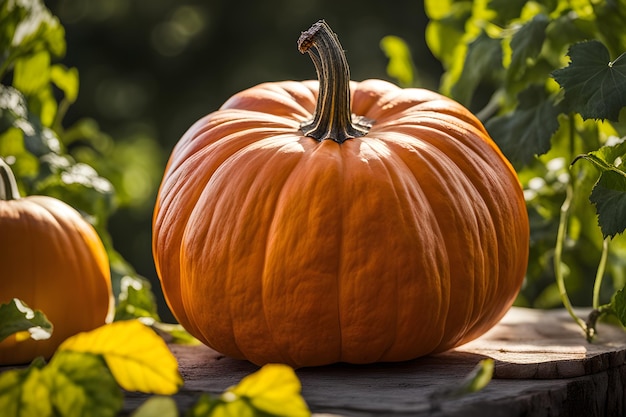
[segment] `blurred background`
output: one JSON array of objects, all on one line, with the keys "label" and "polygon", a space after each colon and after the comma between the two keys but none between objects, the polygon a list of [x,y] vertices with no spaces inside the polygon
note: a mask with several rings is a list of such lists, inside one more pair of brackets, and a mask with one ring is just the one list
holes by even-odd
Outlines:
[{"label": "blurred background", "polygon": [[406,41],[416,64],[418,85],[437,90],[442,69],[425,44],[424,30],[427,22],[422,2],[405,0],[389,2],[370,0],[268,0],[264,1],[188,0],[57,0],[45,2],[65,27],[67,48],[64,64],[79,69],[80,89],[77,101],[68,110],[63,123],[69,126],[84,120],[99,124],[98,130],[115,142],[115,162],[124,165],[121,191],[117,185],[118,208],[109,220],[108,228],[115,248],[142,275],[150,280],[159,303],[159,313],[165,321],[172,320],[162,297],[151,255],[151,215],[156,193],[164,167],[171,149],[189,126],[200,117],[217,109],[229,97],[240,90],[268,81],[315,79],[316,74],[309,57],[298,52],[296,42],[300,34],[318,20],[324,18],[338,35],[346,52],[354,81],[372,78],[389,79],[386,70],[388,61],[380,46],[381,39],[388,35],[399,36]]}]

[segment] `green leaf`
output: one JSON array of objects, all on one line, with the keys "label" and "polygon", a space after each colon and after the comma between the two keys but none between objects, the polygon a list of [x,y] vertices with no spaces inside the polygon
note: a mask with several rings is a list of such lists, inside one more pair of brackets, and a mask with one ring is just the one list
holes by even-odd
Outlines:
[{"label": "green leaf", "polygon": [[96,355],[88,353],[63,351],[55,354],[50,362],[42,371],[43,376],[50,391],[50,400],[57,414],[64,417],[80,417],[84,416],[101,417],[115,417],[121,409],[123,404],[123,395],[115,380],[102,359]]},{"label": "green leaf", "polygon": [[42,371],[39,367],[31,366],[25,369],[8,370],[0,373],[0,407],[3,417],[29,417],[33,416],[42,417],[53,417],[53,411],[49,387],[45,382]]},{"label": "green leaf", "polygon": [[542,86],[534,85],[521,92],[518,96],[518,105],[512,112],[492,118],[486,124],[486,128],[507,157],[513,162],[526,165],[532,161],[536,155],[542,155],[550,149],[552,136],[557,130],[559,126],[558,116],[561,112],[561,108],[553,102]]},{"label": "green leaf", "polygon": [[601,171],[600,177],[594,186],[589,199],[595,205],[599,224],[604,237],[611,237],[623,232],[626,228],[626,139],[622,138],[602,147],[598,150],[579,156],[573,163],[580,159],[588,160]]},{"label": "green leaf", "polygon": [[50,153],[56,153],[60,151],[60,143],[56,134],[51,129],[43,127],[38,119],[29,113],[28,106],[25,98],[19,91],[12,87],[8,87],[0,84],[0,132],[4,132],[12,127],[19,129],[23,133],[24,143],[27,150],[35,156],[41,156]]},{"label": "green leaf", "polygon": [[480,361],[472,371],[462,380],[458,390],[459,393],[464,394],[474,393],[480,391],[486,387],[492,379],[495,363],[493,359],[485,359]]},{"label": "green leaf", "polygon": [[[184,417],[217,417],[213,413],[218,407],[223,406],[223,401],[208,394],[203,393],[193,405],[185,412]],[[238,414],[233,414],[234,417]],[[250,412],[252,410],[247,410]]]},{"label": "green leaf", "polygon": [[136,410],[131,415],[131,417],[177,417],[179,416],[177,405],[172,397],[154,396],[147,400]]},{"label": "green leaf", "polygon": [[148,280],[135,274],[126,274],[120,278],[120,288],[115,313],[115,320],[125,320],[143,317],[148,317],[159,320],[155,298]]},{"label": "green leaf", "polygon": [[438,402],[445,400],[455,399],[463,396],[477,392],[485,388],[492,379],[495,363],[493,359],[483,359],[473,368],[471,372],[464,377],[457,385],[448,387],[434,392],[431,397],[434,402]]},{"label": "green leaf", "polygon": [[511,61],[507,69],[507,79],[517,80],[527,67],[530,61],[536,60],[539,55],[545,39],[546,30],[549,20],[547,16],[543,14],[538,14],[533,17],[533,19],[526,23],[513,35],[510,45],[512,52]]},{"label": "green leaf", "polygon": [[[432,54],[439,59],[445,68],[449,68],[455,66],[461,68],[467,47],[463,44],[464,30],[466,22],[471,15],[471,2],[461,2],[459,3],[454,3],[454,7],[445,15],[439,19],[435,19],[431,16],[430,20],[426,28],[425,39],[428,46]],[[456,52],[463,49],[463,54]],[[439,3],[439,0],[434,0],[433,3]],[[455,63],[458,59],[459,63]]]},{"label": "green leaf", "polygon": [[570,112],[578,112],[585,119],[606,119],[617,121],[621,110],[626,104],[626,56],[624,53],[611,62],[608,50],[600,41],[592,40],[587,42],[578,43],[571,46],[568,53],[571,60],[569,66],[553,72],[553,76],[565,92],[565,101]]},{"label": "green leaf", "polygon": [[626,172],[619,172],[612,170],[607,170],[602,173],[598,181],[594,187],[590,196],[590,200],[596,207],[598,217],[598,221],[604,237],[611,237],[623,232],[626,228]]},{"label": "green leaf", "polygon": [[592,156],[604,166],[609,169],[612,167],[626,167],[625,160],[626,162],[626,138],[620,138],[612,137],[606,144],[596,151],[592,151],[586,155]]},{"label": "green leaf", "polygon": [[20,50],[22,55],[43,47],[48,50],[54,55],[59,57],[65,54],[65,34],[64,29],[57,18],[48,10],[43,1],[39,0],[24,2],[7,2],[14,7],[21,8],[26,12],[24,18],[21,19],[14,32],[11,46]]},{"label": "green leaf", "polygon": [[498,20],[499,24],[504,24],[517,17],[520,16],[524,6],[529,1],[525,0],[488,0],[487,7],[491,10],[497,12]]},{"label": "green leaf", "polygon": [[615,293],[612,298],[610,306],[617,317],[623,326],[626,326],[626,288],[622,288]]},{"label": "green leaf", "polygon": [[459,78],[450,89],[452,97],[464,105],[469,106],[476,90],[481,82],[495,79],[502,70],[502,47],[499,39],[494,39],[489,36],[484,31],[469,44],[461,72]]},{"label": "green leaf", "polygon": [[68,156],[64,156],[48,153],[40,158],[40,174],[41,180],[37,183],[37,187],[34,191],[38,194],[42,194],[57,198],[67,203],[78,210],[90,215],[96,228],[103,225],[108,215],[114,210],[116,203],[114,198],[115,191],[111,183],[106,179],[100,176],[91,166],[81,163],[76,163]]},{"label": "green leaf", "polygon": [[20,128],[20,124],[25,124],[27,129],[35,130],[30,125],[27,119],[28,117],[28,109],[26,101],[23,95],[17,90],[12,87],[8,87],[0,84],[0,132],[3,132],[7,130],[11,127],[15,127]]},{"label": "green leaf", "polygon": [[450,14],[455,3],[458,3],[453,0],[424,0],[424,7],[426,15],[432,20],[439,20]]},{"label": "green leaf", "polygon": [[13,87],[17,89],[26,95],[31,95],[48,86],[50,81],[50,55],[48,51],[43,50],[31,55],[27,55],[16,60],[13,75]]},{"label": "green leaf", "polygon": [[414,68],[410,50],[408,46],[404,40],[395,36],[385,36],[380,43],[380,47],[389,59],[386,71],[388,75],[396,79],[401,86],[406,87],[410,86],[414,84]]},{"label": "green leaf", "polygon": [[74,67],[70,68],[60,65],[52,65],[50,72],[50,79],[57,87],[63,91],[66,100],[70,103],[74,103],[77,99],[79,87],[79,78],[78,69]]},{"label": "green leaf", "polygon": [[[53,326],[42,312],[38,310],[33,310],[20,300],[13,299],[8,303],[0,305],[0,342],[12,334],[24,332],[26,336],[36,340],[48,339],[51,335],[53,330]],[[22,338],[18,336],[18,340]]]}]

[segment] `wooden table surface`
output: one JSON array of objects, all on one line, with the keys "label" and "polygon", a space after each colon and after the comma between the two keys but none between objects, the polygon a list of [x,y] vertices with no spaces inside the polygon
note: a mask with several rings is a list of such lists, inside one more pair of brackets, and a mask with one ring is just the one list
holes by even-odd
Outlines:
[{"label": "wooden table surface", "polygon": [[[303,386],[302,394],[314,415],[353,416],[475,416],[487,417],[508,416],[626,416],[626,331],[615,326],[600,323],[598,336],[592,344],[586,342],[582,333],[564,310],[541,311],[514,307],[497,326],[480,338],[452,351],[408,362],[360,366],[343,364],[314,368],[298,369],[297,374]],[[219,394],[259,368],[249,363],[225,357],[206,347],[170,345],[178,361],[186,385],[175,397],[182,411],[194,402],[201,392]],[[483,358],[493,358],[495,362],[494,378],[482,391],[459,398],[436,401],[437,393],[455,387]],[[145,400],[145,395],[127,393],[124,413],[129,413]]]}]

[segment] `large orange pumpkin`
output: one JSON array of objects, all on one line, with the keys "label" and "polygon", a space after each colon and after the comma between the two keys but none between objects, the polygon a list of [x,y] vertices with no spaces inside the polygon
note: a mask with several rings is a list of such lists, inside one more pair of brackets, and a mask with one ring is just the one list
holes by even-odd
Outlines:
[{"label": "large orange pumpkin", "polygon": [[336,37],[322,20],[300,37],[300,49],[309,53],[317,69],[319,81],[265,83],[236,94],[219,109],[193,124],[171,153],[157,199],[153,221],[153,254],[167,302],[180,323],[205,344],[227,355],[261,364],[278,361],[298,367],[342,362],[359,363],[406,360],[449,349],[478,337],[500,320],[517,295],[525,273],[530,232],[524,199],[516,174],[478,120],[460,104],[433,92],[421,89],[401,89],[381,79],[350,83],[347,63]]},{"label": "large orange pumpkin", "polygon": [[0,159],[0,303],[5,303],[14,298],[20,299],[32,308],[43,311],[54,326],[53,333],[49,339],[17,341],[14,335],[0,342],[0,365],[27,363],[39,355],[49,359],[62,341],[79,332],[91,330],[104,324],[113,305],[108,258],[103,245],[94,228],[82,218],[77,211],[62,201],[47,196],[31,196],[20,198],[12,172],[6,163]]}]

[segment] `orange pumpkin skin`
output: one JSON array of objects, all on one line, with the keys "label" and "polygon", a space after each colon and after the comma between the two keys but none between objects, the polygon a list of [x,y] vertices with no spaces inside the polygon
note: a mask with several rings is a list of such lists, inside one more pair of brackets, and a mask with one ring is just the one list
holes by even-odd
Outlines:
[{"label": "orange pumpkin skin", "polygon": [[402,89],[379,79],[350,84],[353,113],[375,121],[367,135],[337,143],[331,140],[316,141],[298,131],[302,122],[312,118],[318,93],[318,81],[265,83],[236,94],[217,111],[201,119],[187,131],[172,152],[157,198],[153,221],[153,254],[167,302],[180,323],[205,344],[231,357],[248,359],[258,365],[279,361],[296,367],[323,365],[337,362],[364,363],[407,360],[456,347],[481,335],[499,321],[515,299],[525,275],[528,254],[529,228],[524,198],[515,172],[477,119],[461,105],[434,92],[421,89]]},{"label": "orange pumpkin skin", "polygon": [[21,299],[31,308],[43,311],[54,326],[52,335],[49,339],[16,341],[15,336],[11,336],[0,343],[0,365],[28,363],[38,356],[49,358],[63,340],[79,332],[91,330],[104,324],[113,306],[108,258],[102,243],[94,228],[85,221],[75,209],[57,199],[44,196],[29,196],[12,200],[0,200],[0,234],[2,241],[0,249],[0,302],[5,303],[14,298]]}]

